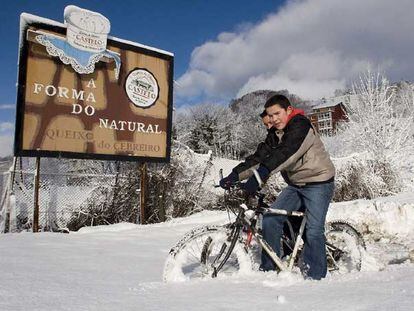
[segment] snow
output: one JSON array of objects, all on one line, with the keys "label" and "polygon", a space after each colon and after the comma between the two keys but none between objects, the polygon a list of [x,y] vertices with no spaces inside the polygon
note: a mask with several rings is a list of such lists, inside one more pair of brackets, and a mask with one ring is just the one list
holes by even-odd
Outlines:
[{"label": "snow", "polygon": [[117,42],[123,43],[134,46],[149,50],[157,52],[161,54],[167,55],[169,56],[174,56],[174,53],[160,49],[142,44],[135,42],[111,36],[108,36],[108,38]]},{"label": "snow", "polygon": [[162,283],[162,271],[169,249],[188,231],[204,224],[218,224],[226,222],[227,213],[218,211],[206,211],[184,218],[178,218],[165,223],[150,225],[121,224],[85,228],[68,234],[48,233],[17,233],[0,235],[0,310],[228,310],[252,309],[257,310],[268,310],[280,307],[295,310],[411,310],[414,299],[414,258],[408,259],[413,248],[414,232],[414,194],[406,193],[396,196],[368,201],[360,200],[332,204],[327,218],[347,219],[364,230],[370,261],[370,267],[361,272],[342,275],[332,275],[321,281],[309,281],[294,273],[273,273],[251,272],[233,276],[173,283]]},{"label": "snow", "polygon": [[[239,310],[243,309],[264,310],[276,309],[299,310],[411,310],[414,297],[414,195],[407,186],[407,192],[390,197],[335,203],[331,205],[327,217],[328,221],[339,219],[352,223],[362,233],[367,245],[367,250],[363,257],[362,271],[343,275],[330,275],[322,281],[305,281],[300,274],[286,272],[279,274],[270,272],[246,271],[234,276],[221,276],[217,278],[166,283],[162,281],[163,267],[169,251],[186,232],[207,224],[218,225],[228,222],[228,213],[221,211],[203,211],[188,217],[173,219],[165,223],[146,225],[123,223],[107,226],[85,227],[69,234],[49,233],[16,233],[0,235],[0,310],[184,310]],[[238,162],[225,159],[215,159],[204,180],[203,187],[218,195],[222,190],[212,186],[218,182],[220,167],[226,176]],[[208,157],[196,157],[194,165],[205,165]],[[413,170],[412,163],[407,160],[408,171]],[[405,181],[412,181],[412,174],[407,174]]]},{"label": "snow", "polygon": [[414,193],[403,193],[392,197],[379,198],[372,200],[357,200],[332,204],[327,216],[328,220],[341,218],[346,220],[357,226],[360,231],[366,234],[377,235],[383,238],[392,238],[402,240],[414,237]]}]

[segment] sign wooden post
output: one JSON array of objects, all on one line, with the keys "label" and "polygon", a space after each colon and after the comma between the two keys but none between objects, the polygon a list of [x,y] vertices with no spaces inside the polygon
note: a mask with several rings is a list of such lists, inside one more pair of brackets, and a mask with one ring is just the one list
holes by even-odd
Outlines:
[{"label": "sign wooden post", "polygon": [[32,227],[33,232],[38,232],[39,230],[39,196],[40,166],[40,157],[36,157],[36,169],[34,177],[34,200],[33,221],[33,229]]},{"label": "sign wooden post", "polygon": [[147,174],[147,164],[144,162],[140,164],[140,224],[144,224],[146,221],[146,216],[145,212],[146,208],[146,194]]}]

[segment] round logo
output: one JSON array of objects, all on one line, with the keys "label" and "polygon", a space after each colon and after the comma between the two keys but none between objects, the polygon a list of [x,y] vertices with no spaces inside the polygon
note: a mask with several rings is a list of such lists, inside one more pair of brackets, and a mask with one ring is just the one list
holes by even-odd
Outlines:
[{"label": "round logo", "polygon": [[126,92],[128,97],[135,106],[143,108],[147,108],[155,103],[159,96],[159,87],[157,81],[151,72],[144,69],[135,69],[129,73],[126,79],[125,86]]}]

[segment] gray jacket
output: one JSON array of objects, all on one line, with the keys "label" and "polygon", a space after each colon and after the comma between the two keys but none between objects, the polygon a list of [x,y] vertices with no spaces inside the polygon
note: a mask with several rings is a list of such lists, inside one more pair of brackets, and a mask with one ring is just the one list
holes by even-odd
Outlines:
[{"label": "gray jacket", "polygon": [[[266,152],[257,157],[255,163],[251,163],[251,167],[255,167],[262,165],[269,169],[272,173],[280,172],[288,184],[302,186],[307,184],[328,182],[333,180],[335,173],[335,168],[317,132],[312,126],[309,120],[301,114],[297,114],[291,118],[284,130],[274,130],[270,131],[266,140],[267,144]],[[244,167],[244,171],[236,171],[239,175],[240,181],[246,178],[252,174],[246,171],[246,165],[240,165],[237,167]]]}]

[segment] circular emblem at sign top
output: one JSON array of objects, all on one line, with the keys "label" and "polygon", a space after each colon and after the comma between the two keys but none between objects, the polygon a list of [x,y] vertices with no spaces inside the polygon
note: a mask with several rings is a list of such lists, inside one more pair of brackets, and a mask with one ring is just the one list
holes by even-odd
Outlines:
[{"label": "circular emblem at sign top", "polygon": [[125,84],[125,88],[127,95],[130,100],[135,106],[143,108],[147,108],[151,106],[155,103],[159,96],[159,88],[158,83],[156,79],[152,73],[145,69],[134,69],[127,76]]}]

